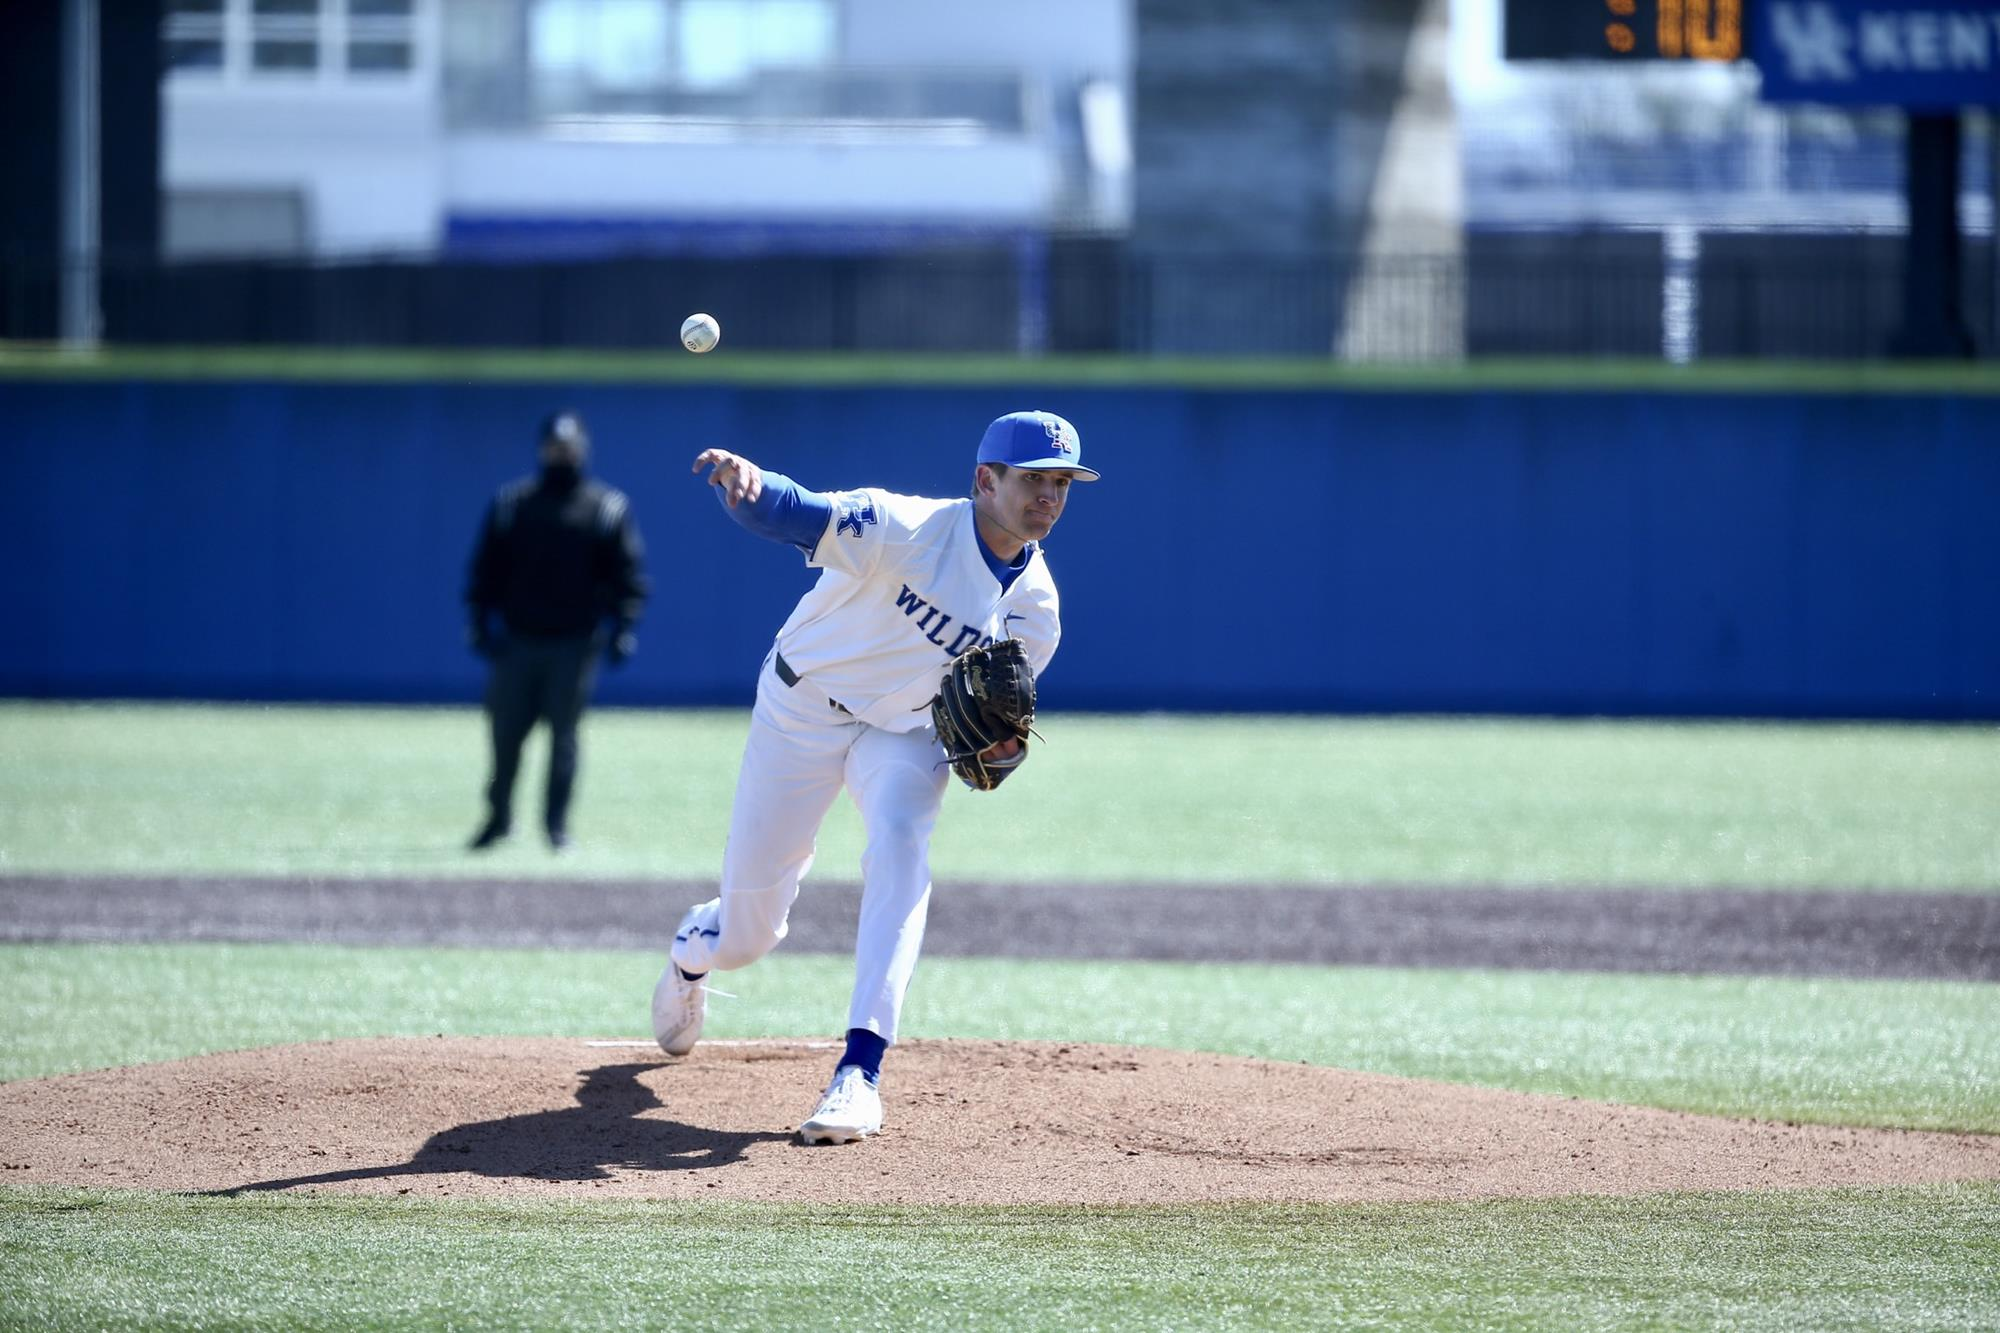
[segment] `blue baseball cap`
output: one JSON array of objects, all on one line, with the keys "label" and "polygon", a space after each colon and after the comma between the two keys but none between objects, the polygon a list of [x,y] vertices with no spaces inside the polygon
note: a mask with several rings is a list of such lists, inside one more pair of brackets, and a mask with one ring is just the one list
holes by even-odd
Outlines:
[{"label": "blue baseball cap", "polygon": [[1097,471],[1082,465],[1079,436],[1073,425],[1062,417],[1043,411],[1020,411],[1003,416],[990,423],[981,441],[976,459],[980,463],[999,463],[1018,468],[1048,470],[1069,470],[1080,481],[1094,481],[1101,477]]}]

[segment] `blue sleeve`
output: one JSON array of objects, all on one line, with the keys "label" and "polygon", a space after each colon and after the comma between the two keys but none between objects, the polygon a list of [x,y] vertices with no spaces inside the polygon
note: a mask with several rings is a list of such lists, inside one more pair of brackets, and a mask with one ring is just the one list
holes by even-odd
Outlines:
[{"label": "blue sleeve", "polygon": [[782,474],[764,470],[762,492],[757,500],[729,508],[722,490],[716,487],[717,498],[735,521],[756,535],[798,547],[809,555],[818,545],[833,511],[832,501],[827,495],[806,490]]}]

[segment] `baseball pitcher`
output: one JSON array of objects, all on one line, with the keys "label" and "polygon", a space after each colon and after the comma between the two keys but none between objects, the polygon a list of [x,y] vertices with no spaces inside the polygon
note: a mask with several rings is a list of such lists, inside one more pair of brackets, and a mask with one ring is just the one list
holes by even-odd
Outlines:
[{"label": "baseball pitcher", "polygon": [[932,500],[872,488],[820,494],[725,450],[705,449],[694,461],[735,521],[762,537],[795,545],[821,574],[784,623],[761,671],[734,802],[718,897],[687,911],[653,998],[654,1033],[663,1051],[679,1057],[695,1048],[705,1018],[707,975],[751,965],[785,937],[790,907],[813,860],[817,832],[842,787],[851,794],[864,824],[863,891],[845,1050],[801,1136],[808,1143],[847,1143],[877,1132],[883,1123],[878,1077],[921,946],[931,891],[928,846],[950,774],[983,791],[999,784],[1027,757],[1036,676],[1046,669],[1060,638],[1058,594],[1040,545],[1062,515],[1072,484],[1100,477],[1082,463],[1077,430],[1054,413],[1027,411],[1005,415],[988,426],[977,450],[970,498]]}]

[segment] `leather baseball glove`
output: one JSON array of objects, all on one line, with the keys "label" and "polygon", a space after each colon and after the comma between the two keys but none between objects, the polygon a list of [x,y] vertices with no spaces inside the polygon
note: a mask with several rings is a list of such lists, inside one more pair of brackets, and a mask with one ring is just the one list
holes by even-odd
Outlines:
[{"label": "leather baseball glove", "polygon": [[[1035,705],[1035,677],[1021,641],[1008,639],[968,650],[954,659],[931,706],[938,738],[956,775],[975,790],[992,790],[1025,760]],[[1021,748],[1007,759],[981,757],[991,748],[1009,740],[1020,740]]]}]

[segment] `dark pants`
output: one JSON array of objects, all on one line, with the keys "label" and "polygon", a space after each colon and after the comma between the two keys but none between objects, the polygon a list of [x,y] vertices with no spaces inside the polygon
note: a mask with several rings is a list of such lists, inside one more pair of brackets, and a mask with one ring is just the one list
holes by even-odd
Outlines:
[{"label": "dark pants", "polygon": [[485,703],[492,734],[493,768],[487,791],[491,823],[503,828],[511,824],[512,795],[524,742],[538,719],[546,719],[550,733],[550,760],[544,807],[545,828],[552,832],[564,832],[579,761],[578,726],[597,671],[598,643],[592,636],[568,638],[514,638],[505,643],[492,665]]}]

